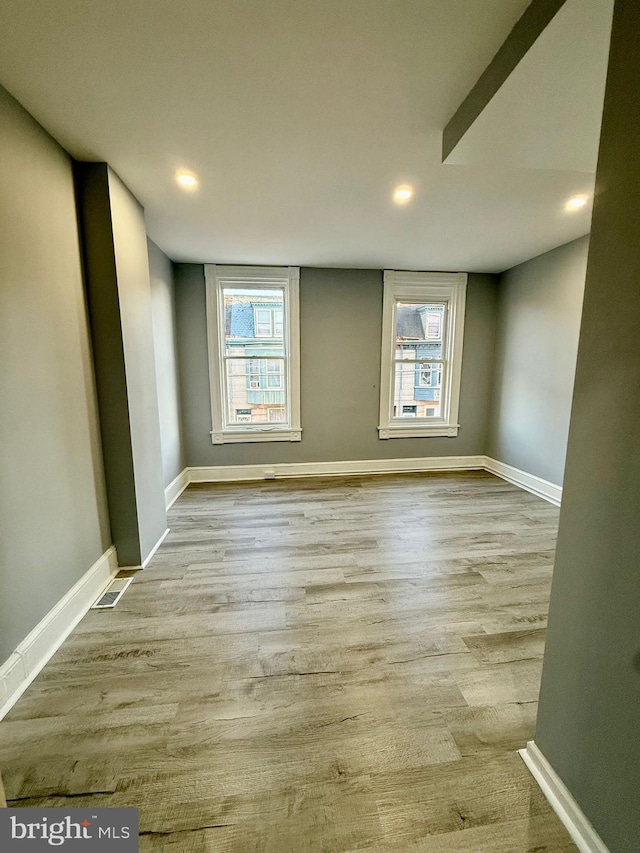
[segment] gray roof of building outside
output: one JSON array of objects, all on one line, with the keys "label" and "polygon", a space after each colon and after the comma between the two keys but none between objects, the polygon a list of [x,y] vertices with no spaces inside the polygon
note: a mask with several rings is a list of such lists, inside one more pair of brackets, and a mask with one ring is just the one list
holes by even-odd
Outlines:
[{"label": "gray roof of building outside", "polygon": [[399,306],[397,312],[397,336],[404,339],[424,340],[425,333],[421,318],[417,307],[404,305],[406,306]]}]

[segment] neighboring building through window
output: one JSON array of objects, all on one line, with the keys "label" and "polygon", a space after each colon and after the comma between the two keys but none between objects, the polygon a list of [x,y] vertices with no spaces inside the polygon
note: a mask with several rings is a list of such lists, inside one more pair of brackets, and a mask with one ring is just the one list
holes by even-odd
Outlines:
[{"label": "neighboring building through window", "polygon": [[426,315],[426,337],[429,339],[440,339],[442,335],[442,313],[437,306],[434,311],[428,311]]},{"label": "neighboring building through window", "polygon": [[300,440],[301,434],[299,408],[299,342],[298,295],[299,269],[294,267],[283,268],[206,265],[208,330],[212,412],[212,443]]},{"label": "neighboring building through window", "polygon": [[384,271],[384,290],[381,393],[379,434],[381,438],[436,436],[455,436],[458,432],[458,413],[467,275],[463,274]]},{"label": "neighboring building through window", "polygon": [[262,338],[282,338],[283,334],[283,311],[281,305],[264,305],[254,304],[254,322],[255,336]]}]

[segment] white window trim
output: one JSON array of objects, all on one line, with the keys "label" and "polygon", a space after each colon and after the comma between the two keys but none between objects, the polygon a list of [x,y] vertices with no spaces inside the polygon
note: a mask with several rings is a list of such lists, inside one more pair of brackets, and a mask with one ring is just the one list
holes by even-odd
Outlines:
[{"label": "white window trim", "polygon": [[[454,437],[458,435],[459,426],[458,419],[461,378],[467,274],[463,273],[437,273],[384,270],[384,282],[380,408],[379,439],[421,437]],[[440,402],[442,416],[438,418],[404,420],[393,417],[394,365],[396,325],[396,307],[398,302],[445,302],[447,306],[447,317],[444,329],[444,348],[445,376],[448,369],[449,377]]]},{"label": "white window trim", "polygon": [[[205,264],[207,328],[212,422],[211,438],[213,444],[295,441],[301,441],[300,402],[300,345],[299,322],[299,267],[260,267]],[[245,424],[235,426],[224,426],[223,412],[224,398],[223,384],[225,380],[223,375],[224,365],[220,355],[224,332],[224,308],[222,300],[222,288],[230,286],[284,287],[286,327],[285,350],[287,360],[285,370],[288,380],[289,422],[281,425],[272,423],[265,425],[253,422],[249,430]]]}]

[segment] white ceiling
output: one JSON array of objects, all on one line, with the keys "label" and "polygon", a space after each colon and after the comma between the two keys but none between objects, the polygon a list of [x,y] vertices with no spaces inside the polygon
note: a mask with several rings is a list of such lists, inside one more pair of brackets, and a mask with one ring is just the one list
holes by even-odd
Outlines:
[{"label": "white ceiling", "polygon": [[[75,158],[108,161],[145,206],[150,237],[174,260],[356,267],[499,271],[589,231],[590,208],[569,216],[562,207],[567,196],[593,190],[593,156],[597,140],[608,35],[594,26],[595,10],[610,8],[612,0],[567,0],[573,14],[558,15],[521,65],[515,87],[497,95],[488,122],[482,116],[445,166],[440,161],[442,130],[525,9],[527,0],[152,0],[4,0],[0,6],[0,81]],[[554,153],[531,162],[529,144],[513,156],[508,145],[492,158],[492,138],[504,138],[504,121],[511,137],[515,121],[522,138],[540,140]],[[192,169],[201,179],[197,192],[185,193],[172,179],[177,168]],[[401,209],[391,202],[392,188],[402,182],[417,188],[413,201]],[[512,119],[513,103],[533,105]],[[551,61],[558,74],[539,73]],[[553,144],[546,142],[550,125],[554,128]]]},{"label": "white ceiling", "polygon": [[495,165],[564,171],[580,171],[594,175],[596,168],[613,7],[613,0],[567,0],[551,24],[540,36],[532,49],[527,53],[448,158],[446,163]]}]

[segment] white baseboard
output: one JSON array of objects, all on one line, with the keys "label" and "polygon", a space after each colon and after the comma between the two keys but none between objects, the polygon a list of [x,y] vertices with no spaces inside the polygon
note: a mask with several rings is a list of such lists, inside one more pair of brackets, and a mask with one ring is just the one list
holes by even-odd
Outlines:
[{"label": "white baseboard", "polygon": [[553,809],[560,819],[581,853],[609,853],[608,849],[568,789],[534,741],[529,741],[525,749],[518,750],[520,755],[537,782]]},{"label": "white baseboard", "polygon": [[186,467],[165,490],[166,505],[168,510],[191,482],[207,483],[247,481],[292,477],[330,476],[439,471],[472,470],[485,470],[506,480],[558,506],[562,496],[562,487],[489,457],[479,455],[473,456],[432,457],[326,462],[314,462],[244,465],[231,465]]},{"label": "white baseboard", "polygon": [[169,533],[171,529],[167,528],[152,549],[145,559],[142,562],[140,567],[144,569],[150,562],[164,540]]},{"label": "white baseboard", "polygon": [[9,658],[0,668],[0,720],[4,717],[34,679],[119,571],[115,546],[111,546],[58,602],[19,645]]},{"label": "white baseboard", "polygon": [[182,493],[189,483],[189,469],[185,468],[181,472],[165,489],[165,496],[166,510],[168,511],[176,500]]},{"label": "white baseboard", "polygon": [[331,476],[438,471],[469,470],[484,468],[484,456],[448,457],[339,461],[333,462],[318,462],[192,467],[188,469],[190,482],[223,482],[274,479],[294,477]]},{"label": "white baseboard", "polygon": [[538,496],[557,506],[561,505],[562,487],[541,478],[489,457],[485,457],[484,466],[485,470]]}]

